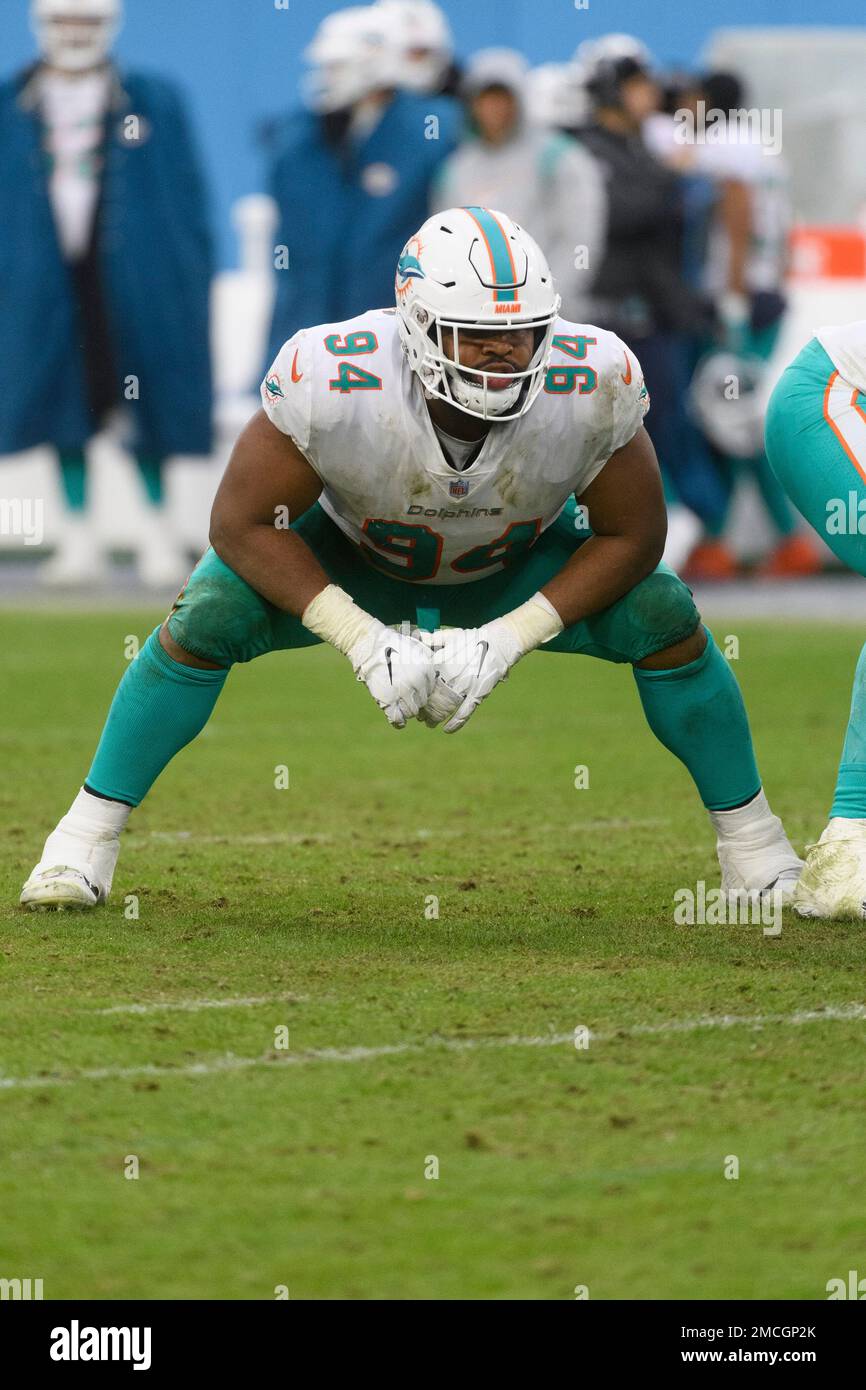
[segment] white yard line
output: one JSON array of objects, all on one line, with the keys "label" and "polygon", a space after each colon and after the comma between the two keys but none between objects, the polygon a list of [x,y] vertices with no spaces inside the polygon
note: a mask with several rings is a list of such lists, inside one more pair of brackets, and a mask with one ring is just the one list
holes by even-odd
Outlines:
[{"label": "white yard line", "polygon": [[[247,835],[222,835],[204,834],[183,830],[175,831],[131,830],[125,833],[124,843],[131,846],[138,840],[146,839],[173,844],[203,845],[208,844],[243,845],[327,845],[344,842],[344,836],[307,832]],[[534,824],[533,831],[542,836],[554,832],[577,833],[623,831],[643,829],[655,829],[670,825],[669,818],[629,819],[599,819],[556,825]],[[446,827],[433,830],[425,826],[411,831],[393,831],[395,837],[399,836],[401,845],[416,840],[431,841],[467,838],[465,830]],[[512,838],[515,830],[507,827],[489,828],[484,831],[485,838]]]},{"label": "white yard line", "polygon": [[[432,1037],[422,1041],[386,1045],[315,1049],[287,1054],[283,1057],[238,1057],[228,1053],[225,1057],[173,1067],[151,1064],[129,1067],[108,1067],[83,1070],[70,1076],[37,1075],[26,1077],[0,1077],[0,1091],[69,1085],[84,1081],[146,1078],[163,1079],[205,1076],[260,1067],[276,1069],[318,1062],[351,1063],[387,1057],[437,1051],[456,1052],[510,1048],[538,1048],[574,1045],[574,1030],[566,1033],[531,1036],[453,1039]],[[665,1022],[653,1025],[637,1025],[602,1033],[589,1033],[590,1040],[604,1042],[625,1038],[737,1027],[761,1028],[768,1025],[800,1025],[817,1022],[866,1020],[866,1004],[852,1003],[788,1014],[716,1015]]]},{"label": "white yard line", "polygon": [[121,1004],[93,1011],[97,1016],[118,1015],[145,1015],[166,1011],[193,1012],[210,1009],[233,1008],[245,1008],[283,1002],[306,1002],[310,996],[291,993],[270,996],[211,999],[196,999],[162,1002]]}]

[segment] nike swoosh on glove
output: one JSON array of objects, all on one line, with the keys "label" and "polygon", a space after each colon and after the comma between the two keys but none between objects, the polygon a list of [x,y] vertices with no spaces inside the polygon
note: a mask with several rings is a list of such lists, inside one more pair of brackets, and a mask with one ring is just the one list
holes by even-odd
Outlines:
[{"label": "nike swoosh on glove", "polygon": [[400,729],[422,709],[432,694],[436,678],[433,654],[420,640],[377,622],[375,627],[361,637],[347,653],[357,679],[363,682],[394,728]]},{"label": "nike swoosh on glove", "polygon": [[445,733],[456,732],[463,727],[477,707],[508,674],[511,668],[524,654],[524,648],[513,625],[501,617],[478,628],[442,630],[424,636],[431,648],[437,677],[436,689],[431,700],[422,711],[420,717],[432,727],[447,718],[444,728]]}]

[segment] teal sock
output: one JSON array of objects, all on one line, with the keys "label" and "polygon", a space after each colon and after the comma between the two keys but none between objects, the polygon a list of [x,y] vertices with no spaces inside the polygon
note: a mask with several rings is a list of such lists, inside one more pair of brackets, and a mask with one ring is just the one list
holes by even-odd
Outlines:
[{"label": "teal sock", "polygon": [[86,461],[84,452],[80,450],[59,450],[59,461],[61,484],[68,508],[73,511],[83,511],[86,506]]},{"label": "teal sock", "polygon": [[829,816],[855,819],[866,818],[866,645],[863,646],[857,665],[854,678],[850,716],[843,748],[833,804]]},{"label": "teal sock", "polygon": [[633,668],[646,718],[658,740],[684,763],[693,778],[703,802],[709,810],[728,810],[753,798],[761,788],[744,701],[732,670],[707,630],[707,646],[699,658],[683,667],[667,670]]},{"label": "teal sock", "polygon": [[202,730],[210,716],[228,674],[228,669],[198,669],[176,662],[161,646],[156,628],[129,667],[116,691],[85,786],[101,795],[137,806],[170,760]]},{"label": "teal sock", "polygon": [[150,503],[155,506],[161,506],[164,499],[163,470],[164,458],[143,454],[137,454],[136,459],[145,490]]}]

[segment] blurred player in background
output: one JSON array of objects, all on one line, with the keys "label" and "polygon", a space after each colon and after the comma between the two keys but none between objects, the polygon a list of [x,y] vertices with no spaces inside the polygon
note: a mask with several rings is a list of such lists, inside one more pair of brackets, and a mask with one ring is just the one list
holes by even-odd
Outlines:
[{"label": "blurred player in background", "polygon": [[[703,627],[687,587],[661,562],[666,511],[655,455],[642,421],[649,404],[638,361],[613,333],[563,320],[548,261],[529,234],[500,211],[471,206],[437,212],[409,239],[397,261],[392,307],[370,309],[351,321],[306,327],[283,346],[261,387],[262,407],[241,434],[215,499],[209,549],[180,595],[165,625],[153,632],[120,683],[86,783],[48,841],[20,897],[29,908],[94,907],[108,897],[124,824],[164,767],[207,723],[233,663],[326,640],[342,653],[394,728],[415,717],[457,733],[521,658],[538,648],[631,664],[649,727],[688,768],[710,815],[726,889],[790,894],[801,866],[761,788],[743,701],[730,666]],[[498,771],[508,796],[506,754]],[[579,684],[572,715],[580,720]]]},{"label": "blurred player in background", "polygon": [[517,223],[534,225],[545,250],[562,299],[564,316],[576,321],[585,320],[591,281],[603,258],[607,197],[601,171],[594,158],[566,135],[529,122],[526,107],[529,67],[522,55],[511,49],[486,49],[474,55],[467,64],[460,86],[469,121],[470,135],[440,168],[433,188],[433,209],[478,204],[503,208]]},{"label": "blurred player in background", "polygon": [[710,321],[710,308],[686,277],[683,246],[683,201],[680,175],[653,157],[644,138],[646,123],[660,105],[661,93],[646,46],[629,35],[613,34],[581,44],[575,56],[590,103],[589,118],[573,133],[603,167],[607,176],[608,218],[606,253],[594,282],[589,313],[591,320],[615,331],[640,357],[654,406],[647,425],[660,462],[668,493],[700,516],[705,509],[708,490],[720,486],[707,458],[702,472],[685,406],[691,366],[690,344],[696,334],[705,332]]},{"label": "blurred player in background", "polygon": [[[723,112],[728,121],[720,138],[677,147],[691,155],[691,171],[708,179],[712,195],[706,210],[706,228],[701,285],[716,307],[718,324],[714,345],[721,351],[700,364],[691,397],[714,453],[729,503],[739,476],[752,477],[778,542],[759,570],[763,576],[776,577],[813,574],[821,567],[820,554],[811,539],[799,530],[797,518],[768,463],[763,446],[763,368],[775,348],[786,308],[785,285],[791,217],[787,169],[780,153],[763,147],[750,128],[736,119],[745,108],[744,86],[734,74],[716,71],[696,81],[688,105],[694,109],[701,100],[706,114]],[[737,561],[723,538],[729,511],[727,503],[708,528],[708,537],[691,555],[687,574],[696,580],[731,578],[737,572]],[[733,376],[741,382],[741,397],[751,392],[754,400],[736,405],[725,386]]]},{"label": "blurred player in background", "polygon": [[276,245],[287,249],[287,264],[277,270],[277,288],[267,354],[269,363],[287,337],[309,323],[344,319],[389,296],[393,279],[393,245],[402,243],[427,213],[431,182],[437,167],[454,145],[458,108],[450,98],[430,96],[423,85],[446,75],[448,28],[438,30],[440,48],[423,49],[427,61],[406,59],[414,41],[407,28],[405,0],[388,4],[353,6],[326,16],[305,55],[310,65],[305,87],[306,109],[297,109],[275,127],[269,187],[280,211]]},{"label": "blurred player in background", "polygon": [[[779,379],[770,399],[766,420],[766,448],[770,464],[789,497],[843,564],[866,578],[866,320],[820,329]],[[864,644],[855,672],[850,712],[829,821],[817,844],[809,847],[802,878],[794,897],[794,906],[804,917],[866,917],[866,648]]]},{"label": "blurred player in background", "polygon": [[172,583],[185,562],[172,539],[163,502],[163,469],[169,454],[207,454],[211,446],[211,381],[208,303],[212,260],[202,175],[182,101],[174,87],[162,79],[117,69],[110,50],[121,23],[121,0],[34,0],[31,14],[41,56],[32,68],[0,86],[0,282],[4,292],[0,327],[0,454],[51,444],[58,450],[66,507],[57,552],[42,577],[59,585],[98,579],[103,561],[88,512],[87,445],[97,432],[116,420],[136,458],[146,498],[139,537],[139,575],[146,584]]},{"label": "blurred player in background", "polygon": [[453,37],[445,14],[433,0],[376,0],[377,8],[384,9],[391,39],[397,53],[399,84],[407,91],[430,95],[455,96],[459,84],[460,68],[455,61]]}]

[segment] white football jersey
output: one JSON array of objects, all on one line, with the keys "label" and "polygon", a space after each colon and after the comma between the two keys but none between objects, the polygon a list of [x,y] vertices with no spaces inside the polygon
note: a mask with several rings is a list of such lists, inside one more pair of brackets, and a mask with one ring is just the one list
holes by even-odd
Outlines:
[{"label": "white football jersey", "polygon": [[553,354],[542,391],[526,414],[507,422],[492,424],[476,458],[460,472],[449,464],[430,419],[423,387],[404,356],[394,309],[379,309],[345,322],[303,329],[286,342],[260,388],[264,410],[278,429],[290,435],[322,480],[321,506],[375,567],[396,578],[436,584],[464,583],[496,573],[531,547],[540,533],[556,519],[569,497],[584,492],[613,452],[633,438],[650,403],[637,359],[613,333],[595,327],[557,320]]},{"label": "white football jersey", "polygon": [[815,335],[833,362],[841,377],[862,392],[866,392],[866,321],[861,320],[838,326],[834,326],[817,329]]}]

